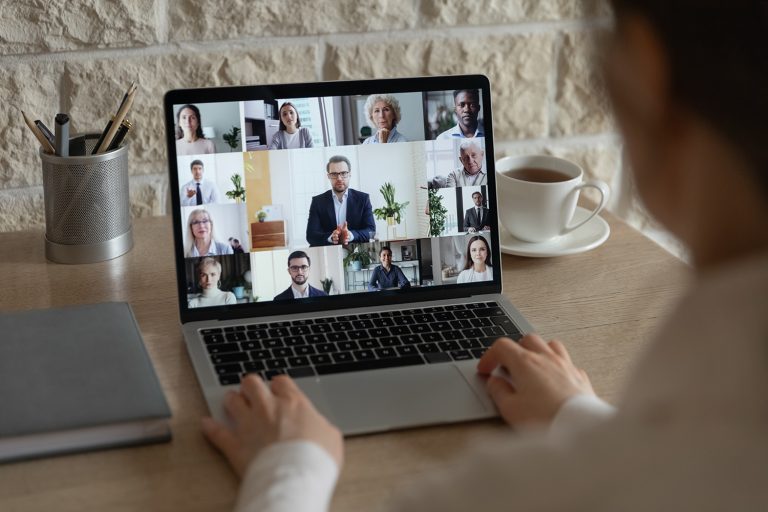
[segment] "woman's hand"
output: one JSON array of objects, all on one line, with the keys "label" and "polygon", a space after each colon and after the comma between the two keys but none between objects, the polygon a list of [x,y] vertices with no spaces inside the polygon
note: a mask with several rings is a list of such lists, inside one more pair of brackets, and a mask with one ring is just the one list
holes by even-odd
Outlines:
[{"label": "woman's hand", "polygon": [[225,410],[231,420],[232,428],[209,418],[204,418],[202,425],[204,434],[213,445],[220,450],[241,479],[248,466],[261,450],[274,443],[295,440],[305,440],[314,442],[327,451],[341,468],[343,460],[343,440],[340,431],[326,420],[312,405],[308,399],[288,376],[277,376],[268,384],[256,375],[249,375],[242,380],[240,391],[230,391],[224,401]]},{"label": "woman's hand", "polygon": [[[546,342],[536,334],[527,334],[517,343],[508,338],[499,338],[482,357],[478,363],[478,373],[489,375],[487,383],[487,390],[505,421],[510,424],[550,423],[563,403],[571,397],[581,394],[595,394],[586,373],[575,366],[564,346],[557,340]],[[501,377],[490,374],[499,367],[507,374]]]}]

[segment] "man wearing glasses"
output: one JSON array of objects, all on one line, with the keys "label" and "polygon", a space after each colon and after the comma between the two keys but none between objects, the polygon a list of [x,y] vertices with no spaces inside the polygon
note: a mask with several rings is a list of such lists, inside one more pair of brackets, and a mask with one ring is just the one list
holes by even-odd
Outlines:
[{"label": "man wearing glasses", "polygon": [[327,176],[332,188],[324,193],[313,197],[309,212],[306,235],[309,246],[335,245],[346,245],[352,242],[367,242],[376,229],[371,203],[368,194],[349,188],[349,184],[351,173],[351,164],[345,156],[336,155],[331,157],[326,167]]},{"label": "man wearing glasses", "polygon": [[283,300],[289,300],[328,295],[324,291],[314,288],[308,284],[309,274],[311,262],[309,257],[304,251],[293,251],[288,258],[288,272],[291,277],[292,283],[286,290],[274,297],[274,301]]},{"label": "man wearing glasses", "polygon": [[458,120],[457,126],[443,132],[437,136],[437,140],[457,138],[463,138],[484,137],[484,130],[483,123],[478,120],[480,112],[480,98],[479,91],[475,89],[469,90],[457,90],[453,92],[455,107],[454,111]]}]

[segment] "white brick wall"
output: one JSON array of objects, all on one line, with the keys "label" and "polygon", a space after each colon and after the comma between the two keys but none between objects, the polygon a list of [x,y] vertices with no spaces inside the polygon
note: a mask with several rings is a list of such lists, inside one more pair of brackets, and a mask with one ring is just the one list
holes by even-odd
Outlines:
[{"label": "white brick wall", "polygon": [[36,141],[22,121],[18,107],[52,126],[55,112],[70,112],[74,131],[100,131],[128,84],[136,78],[141,86],[130,117],[135,122],[130,158],[132,207],[135,216],[166,214],[168,198],[161,98],[168,88],[483,72],[491,78],[498,157],[540,151],[571,158],[614,187],[613,210],[643,229],[650,224],[631,194],[631,185],[622,173],[621,149],[600,86],[596,82],[589,48],[594,34],[609,25],[608,11],[603,0],[411,0],[285,0],[281,2],[245,0],[131,0],[30,1],[0,0],[0,163],[0,231],[23,229],[44,224],[40,167]]}]

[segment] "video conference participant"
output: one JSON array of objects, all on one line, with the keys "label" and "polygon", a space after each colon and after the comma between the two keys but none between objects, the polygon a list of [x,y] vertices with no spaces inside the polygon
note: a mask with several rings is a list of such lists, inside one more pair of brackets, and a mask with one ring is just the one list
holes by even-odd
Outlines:
[{"label": "video conference participant", "polygon": [[371,232],[375,232],[376,228],[369,195],[349,188],[349,182],[351,174],[351,164],[347,158],[341,155],[331,156],[326,166],[327,176],[331,183],[332,189],[313,197],[311,202],[306,231],[306,238],[311,246],[347,244],[354,241],[368,241]]},{"label": "video conference participant", "polygon": [[288,271],[293,283],[286,290],[274,297],[274,301],[285,300],[289,300],[312,297],[327,296],[325,292],[315,288],[308,284],[311,264],[310,258],[304,251],[293,251],[288,258]]},{"label": "video conference participant", "polygon": [[478,186],[487,185],[487,174],[484,168],[484,150],[482,145],[477,139],[469,139],[461,142],[460,146],[458,159],[461,165],[447,176],[445,187]]},{"label": "video conference participant", "polygon": [[369,124],[374,131],[373,135],[364,140],[363,144],[407,142],[407,138],[397,131],[396,127],[401,119],[401,112],[399,101],[393,95],[387,94],[375,94],[368,97],[365,104],[365,108],[368,118]]},{"label": "video conference participant", "polygon": [[475,206],[466,210],[464,220],[464,230],[471,233],[490,229],[490,210],[482,204],[484,200],[482,193],[478,191],[472,194],[472,198]]},{"label": "video conference participant", "polygon": [[217,242],[214,235],[214,223],[210,213],[204,209],[196,209],[189,213],[187,224],[188,225],[186,257],[194,257],[233,254],[233,248],[229,243]]},{"label": "video conference participant", "polygon": [[288,149],[309,148],[313,147],[313,142],[311,134],[308,128],[301,126],[301,121],[298,113],[294,105],[290,102],[284,102],[279,109],[279,130],[274,135],[269,145],[268,149],[272,150],[279,149]]},{"label": "video conference participant", "polygon": [[176,148],[177,156],[182,155],[211,154],[215,153],[215,147],[213,141],[205,138],[203,134],[201,116],[198,107],[194,105],[188,104],[181,107],[177,113],[176,126]]},{"label": "video conference participant", "polygon": [[402,289],[411,287],[410,282],[399,267],[392,264],[392,252],[390,248],[385,246],[380,249],[379,254],[380,264],[374,270],[368,285],[368,290],[372,291],[390,288],[400,288]]},{"label": "video conference participant", "polygon": [[201,294],[191,299],[187,305],[191,308],[235,304],[237,300],[234,294],[228,291],[222,291],[220,288],[220,280],[222,269],[221,264],[213,258],[207,256],[198,264],[198,284],[201,290]]},{"label": "video conference participant", "polygon": [[457,284],[484,281],[488,281],[493,279],[493,268],[491,264],[491,251],[488,243],[483,236],[477,235],[472,237],[468,240],[467,251],[465,257],[465,269],[458,275]]},{"label": "video conference participant", "polygon": [[455,107],[454,111],[458,119],[457,126],[445,131],[437,136],[437,140],[455,138],[465,138],[484,137],[484,128],[482,123],[478,119],[480,111],[480,95],[479,90],[473,89],[469,90],[457,90],[453,92]]},{"label": "video conference participant", "polygon": [[218,188],[213,182],[204,179],[204,163],[200,160],[193,160],[190,165],[192,180],[184,184],[180,189],[180,198],[182,206],[192,206],[206,204],[216,203],[219,196]]}]

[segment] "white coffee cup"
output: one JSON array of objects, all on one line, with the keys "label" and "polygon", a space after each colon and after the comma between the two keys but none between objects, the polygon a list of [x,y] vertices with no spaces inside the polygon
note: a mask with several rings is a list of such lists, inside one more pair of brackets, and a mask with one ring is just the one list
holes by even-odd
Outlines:
[{"label": "white coffee cup", "polygon": [[[583,225],[602,210],[608,199],[609,193],[608,185],[600,180],[583,180],[583,170],[576,164],[557,157],[542,155],[535,156],[503,157],[496,162],[496,174],[499,193],[498,197],[499,219],[508,232],[521,241],[534,243],[543,242],[568,233]],[[587,218],[576,224],[571,224],[581,189],[589,187],[600,191],[600,202]]]}]

